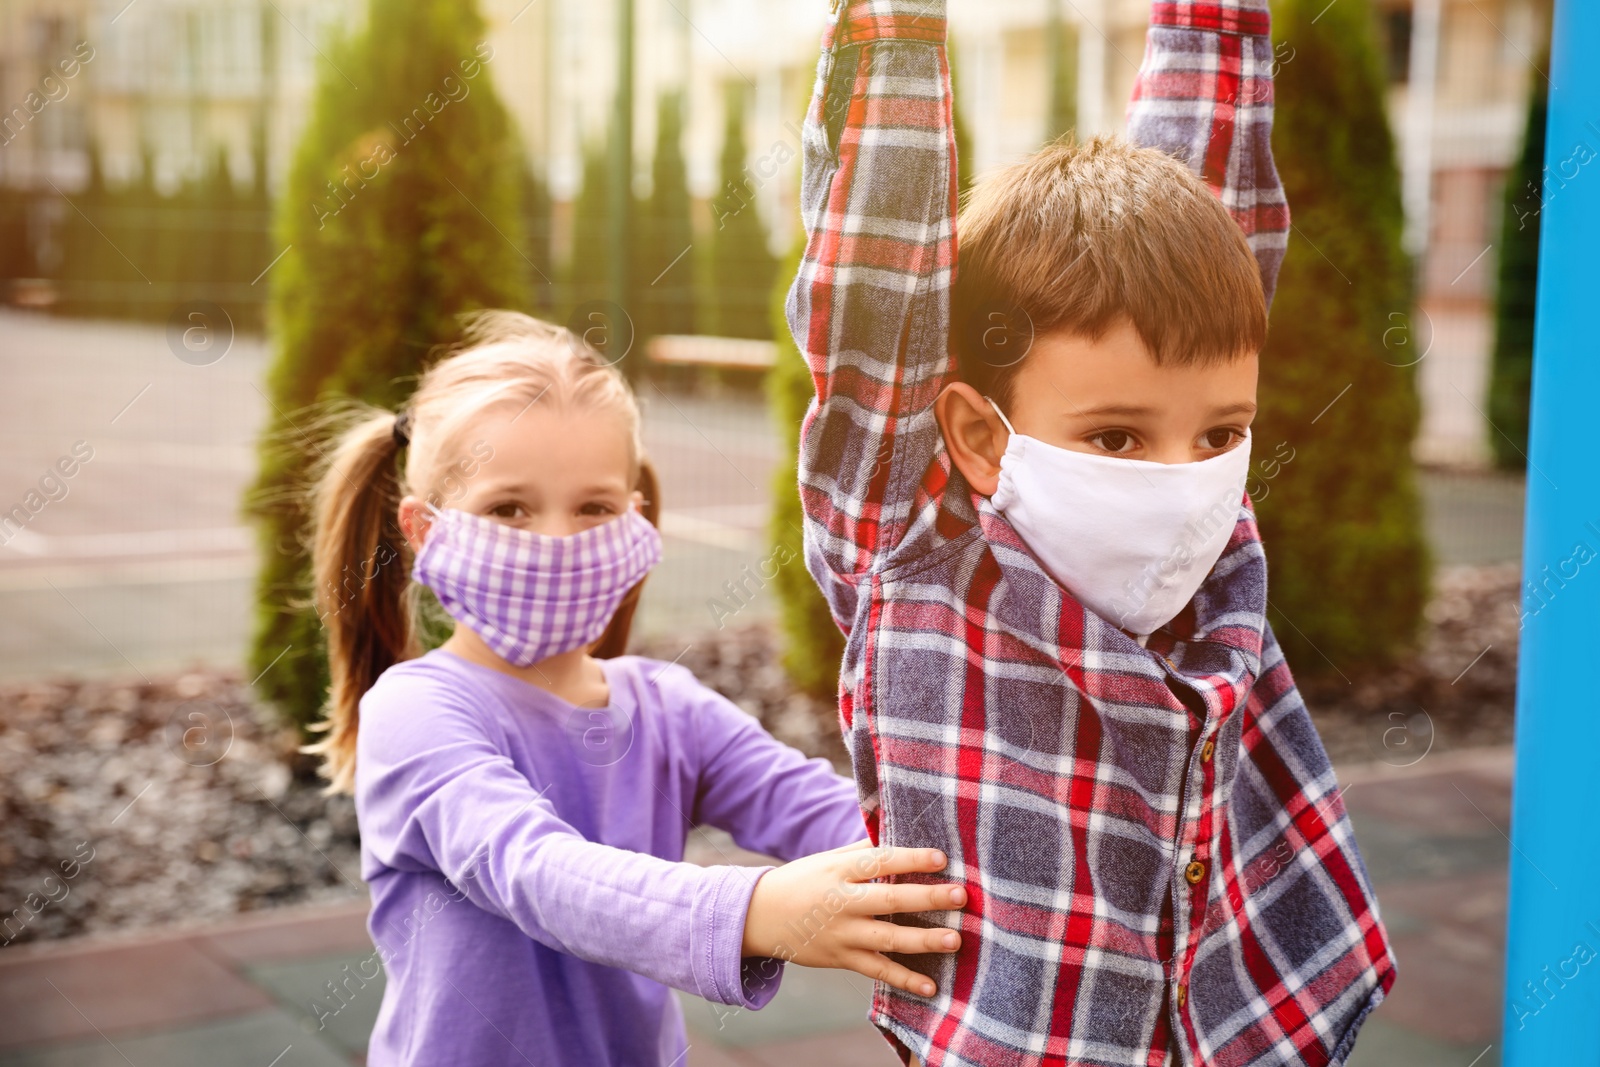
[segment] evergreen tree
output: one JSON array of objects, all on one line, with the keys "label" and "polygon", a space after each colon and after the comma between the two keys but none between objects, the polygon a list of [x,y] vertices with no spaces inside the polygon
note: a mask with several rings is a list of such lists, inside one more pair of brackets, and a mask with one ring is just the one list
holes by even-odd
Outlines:
[{"label": "evergreen tree", "polygon": [[951,37],[947,42],[947,62],[951,86],[953,135],[957,157],[957,174],[958,194],[964,203],[965,195],[971,186],[973,179],[971,141],[958,87],[957,74],[958,67],[956,41]]},{"label": "evergreen tree", "polygon": [[198,209],[190,214],[193,255],[193,270],[197,275],[186,289],[194,295],[188,299],[211,299],[228,310],[230,319],[234,320],[233,295],[237,281],[233,252],[243,236],[240,201],[232,176],[226,147],[218,145],[203,181]]},{"label": "evergreen tree", "polygon": [[[1534,78],[1521,152],[1507,175],[1504,193],[1495,300],[1495,333],[1487,402],[1488,434],[1496,463],[1504,469],[1522,470],[1526,464],[1533,349],[1534,319],[1548,100],[1548,84],[1541,76]],[[1536,66],[1547,70],[1546,59]]]},{"label": "evergreen tree", "polygon": [[718,195],[713,198],[710,254],[712,329],[721,336],[766,339],[773,337],[767,302],[778,268],[768,246],[768,236],[757,207],[757,188],[747,174],[744,129],[745,102],[741,84],[731,81],[726,88],[724,139],[720,157]]},{"label": "evergreen tree", "polygon": [[168,195],[158,195],[147,217],[154,230],[150,235],[151,253],[140,266],[151,281],[138,304],[136,316],[146,321],[165,322],[179,303],[194,298],[191,289],[195,276],[195,255],[205,246],[195,240],[194,218],[205,199],[205,178],[185,177],[175,191]]},{"label": "evergreen tree", "polygon": [[101,257],[101,263],[108,265],[118,285],[103,287],[103,314],[129,319],[145,318],[145,307],[157,299],[158,274],[155,270],[163,202],[156,180],[156,160],[153,146],[147,138],[141,140],[139,176],[134,183],[115,194],[108,206],[106,223],[102,227],[109,242],[123,254],[114,257]]},{"label": "evergreen tree", "polygon": [[572,246],[566,275],[567,309],[590,302],[610,298],[609,247],[608,227],[610,190],[610,166],[605,141],[591,141],[585,144],[582,155],[581,185],[573,205]]},{"label": "evergreen tree", "polygon": [[525,238],[525,254],[534,267],[534,303],[542,315],[549,316],[557,305],[556,280],[558,272],[553,259],[552,224],[552,201],[542,167],[535,165],[531,162],[522,173],[522,203]]},{"label": "evergreen tree", "polygon": [[62,257],[57,272],[59,286],[58,299],[53,309],[57,315],[84,317],[102,314],[107,308],[97,289],[108,271],[137,278],[102,234],[111,221],[107,217],[112,201],[106,186],[98,143],[91,141],[87,152],[89,173],[85,187],[72,195],[62,229],[61,243]]},{"label": "evergreen tree", "polygon": [[688,334],[695,330],[695,293],[692,257],[686,254],[693,240],[686,169],[682,148],[683,105],[681,92],[670,92],[658,99],[657,137],[652,165],[652,192],[638,214],[640,222],[640,250],[636,273],[641,308],[640,339],[657,334]]},{"label": "evergreen tree", "polygon": [[[603,140],[589,142],[584,148],[581,184],[573,208],[573,242],[565,278],[565,300],[558,309],[561,321],[583,334],[605,357],[620,360],[619,368],[627,372],[642,364],[642,330],[644,317],[638,298],[624,310],[625,319],[613,321],[610,306],[614,296],[610,268],[611,238],[611,159],[608,147],[617,135],[610,129]],[[639,263],[641,242],[638,222],[646,208],[637,199],[634,206],[635,230],[628,235],[633,263]],[[613,338],[628,345],[624,353],[612,357],[607,354]],[[635,267],[631,286],[636,294],[649,280],[640,281]],[[638,362],[627,352],[638,355]]]},{"label": "evergreen tree", "polygon": [[395,409],[405,402],[431,348],[458,335],[458,314],[483,307],[531,308],[529,272],[522,254],[521,153],[485,60],[485,26],[475,4],[452,0],[370,0],[361,28],[329,47],[307,126],[296,151],[276,222],[275,245],[290,248],[269,272],[274,355],[267,382],[271,408],[261,451],[261,471],[247,506],[259,523],[263,565],[257,583],[258,619],[250,658],[262,692],[288,720],[302,725],[315,718],[325,697],[327,675],[319,623],[312,610],[302,489],[324,443],[315,440],[311,405],[352,397]]},{"label": "evergreen tree", "polygon": [[27,221],[29,198],[24,190],[0,184],[0,294],[10,291],[12,280],[37,277],[37,269],[28,231]]},{"label": "evergreen tree", "polygon": [[1045,141],[1052,141],[1073,132],[1077,121],[1077,58],[1078,42],[1076,29],[1066,24],[1062,14],[1062,0],[1049,0],[1049,10],[1045,38],[1048,101],[1046,115]]},{"label": "evergreen tree", "polygon": [[769,533],[775,547],[773,558],[778,564],[772,583],[780,608],[780,624],[784,638],[784,667],[798,688],[820,699],[831,700],[837,697],[838,673],[844,646],[843,635],[832,618],[825,599],[804,565],[802,537],[803,509],[797,490],[799,435],[802,419],[816,391],[810,370],[789,332],[784,305],[788,289],[797,272],[804,249],[803,236],[784,264],[771,293],[771,327],[777,342],[777,363],[766,378],[771,411],[782,433],[781,460],[773,476],[773,508]]},{"label": "evergreen tree", "polygon": [[1323,0],[1286,0],[1275,8],[1275,32],[1296,49],[1278,75],[1274,151],[1295,224],[1271,314],[1272,330],[1260,361],[1259,404],[1250,487],[1267,549],[1271,623],[1298,673],[1367,672],[1407,651],[1416,638],[1429,586],[1429,562],[1410,447],[1419,422],[1419,402],[1408,327],[1412,306],[1411,269],[1401,245],[1402,206],[1370,7],[1365,0],[1327,6]]},{"label": "evergreen tree", "polygon": [[264,326],[264,310],[270,283],[262,275],[280,249],[273,247],[271,196],[269,187],[265,122],[259,117],[254,124],[251,150],[252,162],[250,187],[239,200],[240,228],[232,248],[229,275],[238,285],[241,296],[227,305],[239,331],[261,332]]}]

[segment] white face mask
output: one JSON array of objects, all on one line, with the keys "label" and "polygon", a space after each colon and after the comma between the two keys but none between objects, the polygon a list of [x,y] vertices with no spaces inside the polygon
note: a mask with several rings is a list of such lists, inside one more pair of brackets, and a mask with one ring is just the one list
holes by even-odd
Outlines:
[{"label": "white face mask", "polygon": [[1010,434],[992,501],[1054,578],[1091,611],[1119,627],[1142,636],[1150,634],[1180,613],[1196,593],[1230,539],[1241,504],[1250,462],[1250,435],[1222,454],[1197,462],[1170,464],[1077,452],[1017,433],[995,405]]}]

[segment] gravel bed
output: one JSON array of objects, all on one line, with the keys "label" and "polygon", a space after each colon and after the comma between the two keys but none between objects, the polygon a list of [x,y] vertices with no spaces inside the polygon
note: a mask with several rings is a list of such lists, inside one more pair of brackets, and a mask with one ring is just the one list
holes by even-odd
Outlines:
[{"label": "gravel bed", "polygon": [[264,728],[245,684],[237,674],[198,672],[169,678],[78,681],[68,679],[0,685],[0,942],[18,942],[224,916],[270,906],[365,894],[359,875],[355,811],[349,797],[324,798],[314,782],[298,781],[290,766],[294,748],[279,730]]},{"label": "gravel bed", "polygon": [[1516,681],[1520,568],[1516,563],[1490,566],[1441,568],[1435,573],[1435,591],[1427,610],[1424,637],[1417,656],[1381,670],[1363,670],[1346,663],[1311,680],[1303,667],[1291,664],[1330,757],[1337,763],[1381,760],[1395,766],[1413,765],[1433,752],[1512,743]]},{"label": "gravel bed", "polygon": [[[0,945],[222,917],[277,905],[362,897],[356,822],[351,798],[322,796],[309,759],[296,755],[290,738],[269,724],[237,672],[206,671],[146,680],[50,680],[0,685]],[[1425,641],[1418,657],[1380,673],[1351,671],[1301,683],[1325,743],[1335,761],[1384,760],[1399,766],[1446,749],[1506,743],[1511,739],[1516,657],[1518,571],[1514,566],[1440,570]],[[681,663],[753,714],[779,739],[846,769],[835,707],[793,692],[776,658],[776,635],[767,625],[708,632],[689,642],[648,642],[640,652]]]}]

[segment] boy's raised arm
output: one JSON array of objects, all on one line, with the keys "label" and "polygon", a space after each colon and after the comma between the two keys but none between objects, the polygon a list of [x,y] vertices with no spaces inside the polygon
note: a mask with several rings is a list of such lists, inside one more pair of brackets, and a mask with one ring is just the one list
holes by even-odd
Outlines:
[{"label": "boy's raised arm", "polygon": [[1156,147],[1183,160],[1210,185],[1245,233],[1258,260],[1269,306],[1287,241],[1289,211],[1272,158],[1273,75],[1277,61],[1271,40],[1268,0],[1154,0],[1143,61],[1128,112],[1128,137],[1139,144]]},{"label": "boy's raised arm", "polygon": [[802,428],[799,465],[800,489],[807,516],[808,564],[828,595],[837,621],[848,623],[854,579],[897,542],[909,518],[912,502],[938,441],[932,406],[947,372],[946,338],[955,210],[955,155],[945,48],[945,0],[843,0],[833,26],[825,33],[816,86],[805,122],[801,206],[807,237],[805,252],[786,304],[788,324],[813,376],[818,397]]}]

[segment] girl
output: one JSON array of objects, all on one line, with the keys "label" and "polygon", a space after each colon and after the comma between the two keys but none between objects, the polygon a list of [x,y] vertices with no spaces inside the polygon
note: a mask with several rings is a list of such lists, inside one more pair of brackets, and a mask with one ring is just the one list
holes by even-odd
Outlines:
[{"label": "girl", "polygon": [[[332,670],[327,735],[317,746],[333,791],[354,791],[372,907],[368,926],[389,978],[368,1053],[368,1064],[681,1064],[687,1040],[671,985],[718,1003],[758,1009],[776,993],[783,961],[848,968],[931,996],[931,983],[881,953],[950,952],[960,943],[954,931],[881,922],[874,915],[959,908],[966,898],[948,885],[868,885],[874,876],[942,870],[939,852],[867,847],[853,783],[770,738],[751,717],[674,665],[633,657],[595,658],[595,649],[619,650],[627,635],[604,630],[660,555],[660,536],[643,514],[638,409],[622,379],[571,333],[512,312],[485,312],[470,320],[463,345],[425,373],[405,414],[372,411],[343,435],[315,489],[313,557]],[[794,861],[781,867],[697,866],[682,861],[686,832],[699,823],[725,828],[742,847]],[[431,590],[458,625],[441,647],[422,654],[411,577]]]}]

